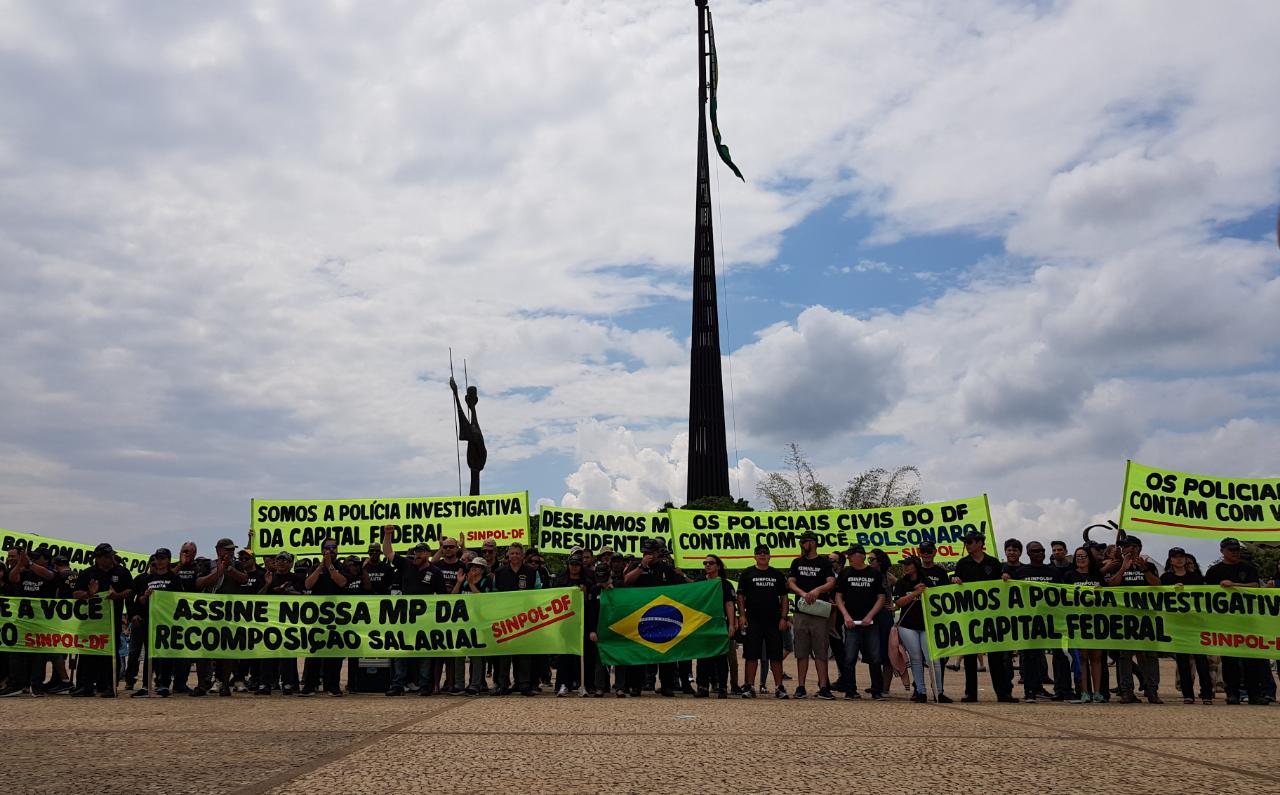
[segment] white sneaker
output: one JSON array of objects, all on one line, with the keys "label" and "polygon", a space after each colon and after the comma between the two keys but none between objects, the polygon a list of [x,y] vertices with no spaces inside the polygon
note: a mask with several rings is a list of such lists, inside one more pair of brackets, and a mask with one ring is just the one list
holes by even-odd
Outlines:
[{"label": "white sneaker", "polygon": [[568,695],[569,691],[567,685],[561,685],[556,694],[557,697],[563,697]]},{"label": "white sneaker", "polygon": [[406,683],[405,688],[406,692],[412,693],[417,692],[421,688],[415,683]]}]

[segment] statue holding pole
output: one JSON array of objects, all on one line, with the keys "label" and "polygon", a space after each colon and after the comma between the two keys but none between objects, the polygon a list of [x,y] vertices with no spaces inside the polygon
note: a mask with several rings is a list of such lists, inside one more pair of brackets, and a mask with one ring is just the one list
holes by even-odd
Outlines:
[{"label": "statue holding pole", "polygon": [[458,393],[456,381],[451,376],[448,382],[452,391],[457,412],[458,428],[458,439],[467,443],[467,462],[471,474],[469,495],[480,495],[480,474],[487,462],[487,451],[476,412],[476,406],[478,402],[478,392],[476,387],[467,385],[465,400],[468,412],[464,412]]}]

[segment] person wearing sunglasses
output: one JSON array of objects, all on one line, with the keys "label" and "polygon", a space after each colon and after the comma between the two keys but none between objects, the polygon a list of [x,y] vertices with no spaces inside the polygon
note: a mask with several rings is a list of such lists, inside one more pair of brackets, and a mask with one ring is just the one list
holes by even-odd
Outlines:
[{"label": "person wearing sunglasses", "polygon": [[[697,659],[695,698],[707,698],[712,690],[716,691],[717,698],[727,699],[728,655],[724,654],[708,658]],[[731,639],[736,631],[736,596],[733,586],[725,576],[723,561],[716,554],[707,554],[702,562],[706,580],[718,581],[722,588],[722,596],[721,600],[726,619],[727,633]]]},{"label": "person wearing sunglasses", "polygon": [[[466,565],[460,557],[461,549],[459,540],[448,537],[443,537],[439,548],[433,557],[433,563],[439,571],[438,594],[455,594],[455,587],[461,578],[465,577]],[[451,695],[461,695],[465,694],[466,668],[466,658],[462,655],[449,657],[435,658],[433,665],[433,683],[439,683],[438,692]],[[444,674],[443,683],[440,683],[442,673]]]},{"label": "person wearing sunglasses", "polygon": [[[383,554],[396,572],[392,579],[392,594],[417,595],[430,595],[438,593],[438,584],[441,577],[440,570],[433,564],[431,550],[427,544],[419,543],[406,555],[396,553],[393,546],[394,525],[385,525],[383,529]],[[394,657],[392,682],[386,696],[402,696],[409,687],[408,679],[411,666],[416,671],[417,687],[420,696],[430,696],[432,691],[432,661],[428,656],[410,658]]]}]

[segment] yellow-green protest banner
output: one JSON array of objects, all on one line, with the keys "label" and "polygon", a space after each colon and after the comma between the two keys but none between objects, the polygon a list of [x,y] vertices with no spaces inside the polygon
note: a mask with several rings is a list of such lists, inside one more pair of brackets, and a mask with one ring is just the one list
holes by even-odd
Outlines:
[{"label": "yellow-green protest banner", "polygon": [[584,593],[577,587],[449,596],[307,596],[227,595],[156,591],[149,597],[150,652],[156,657],[187,657],[224,659],[294,657],[432,657],[540,654],[582,654]]},{"label": "yellow-green protest banner", "polygon": [[988,554],[998,555],[987,498],[983,496],[911,506],[851,510],[845,509],[781,512],[721,512],[669,509],[676,564],[681,567],[697,567],[705,554],[717,554],[729,568],[743,568],[752,564],[755,546],[763,544],[770,548],[775,564],[789,565],[790,560],[799,556],[799,536],[806,531],[817,533],[819,554],[846,550],[853,543],[884,550],[893,560],[917,552],[920,543],[927,541],[937,544],[937,561],[954,561],[966,555],[962,539],[972,531],[984,534]]},{"label": "yellow-green protest banner", "polygon": [[251,500],[251,534],[254,552],[260,556],[285,551],[305,557],[318,556],[321,542],[330,537],[338,542],[340,554],[365,554],[370,544],[381,544],[384,525],[394,525],[393,546],[397,552],[406,552],[421,542],[437,547],[442,537],[458,538],[464,547],[477,547],[491,538],[500,544],[529,543],[528,492],[490,495],[381,499],[324,500]]},{"label": "yellow-green protest banner", "polygon": [[49,598],[15,597],[0,597],[0,651],[52,654],[75,654],[107,656],[115,654],[115,645],[113,629],[114,613],[101,598],[84,600]]},{"label": "yellow-green protest banner", "polygon": [[615,553],[640,555],[641,541],[648,539],[658,539],[671,546],[670,519],[666,513],[636,513],[588,510],[543,505],[539,513],[538,548],[544,553],[567,553],[579,547],[598,552],[604,546],[610,546]]},{"label": "yellow-green protest banner", "polygon": [[[41,535],[0,529],[0,551],[7,553],[11,549],[34,549],[41,546],[47,546],[54,557],[63,555],[68,558],[70,566],[74,569],[86,568],[93,565],[95,561],[93,551],[96,545],[85,544]],[[116,550],[116,554],[124,560],[124,565],[133,575],[146,572],[149,556],[144,554]]]},{"label": "yellow-green protest banner", "polygon": [[1144,530],[1187,537],[1208,538],[1234,537],[1240,540],[1265,541],[1280,541],[1280,479],[1254,479],[1213,477],[1155,468],[1128,460],[1119,525],[1128,531]]},{"label": "yellow-green protest banner", "polygon": [[1280,590],[1211,586],[1107,587],[1019,581],[995,581],[929,588],[924,591],[925,626],[932,659],[956,655],[1041,648],[1120,650],[1275,658],[1280,652]]}]

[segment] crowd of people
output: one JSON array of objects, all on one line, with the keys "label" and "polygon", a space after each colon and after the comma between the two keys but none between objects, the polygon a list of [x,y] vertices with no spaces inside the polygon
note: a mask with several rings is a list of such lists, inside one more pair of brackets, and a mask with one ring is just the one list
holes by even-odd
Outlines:
[{"label": "crowd of people", "polygon": [[[230,696],[235,693],[342,696],[342,658],[203,660],[159,658],[146,663],[148,600],[155,591],[314,596],[474,594],[573,586],[585,592],[584,655],[393,657],[387,695],[536,695],[548,686],[558,695],[637,697],[641,695],[797,699],[887,699],[894,681],[901,678],[913,702],[952,703],[945,689],[946,672],[964,670],[964,703],[978,700],[979,673],[987,672],[998,701],[1013,702],[1017,675],[1026,701],[1050,700],[1084,704],[1112,701],[1161,703],[1158,654],[1090,649],[1027,650],[933,660],[926,641],[922,595],[928,587],[1003,579],[1078,584],[1100,587],[1217,584],[1230,588],[1277,586],[1276,576],[1263,577],[1234,538],[1221,541],[1221,559],[1206,568],[1179,546],[1169,549],[1163,565],[1144,554],[1139,538],[1124,535],[1117,544],[1086,543],[1069,553],[1066,543],[1005,541],[1003,561],[986,554],[984,536],[973,532],[964,539],[966,555],[951,569],[936,563],[936,546],[926,541],[894,567],[885,551],[852,544],[846,551],[819,555],[814,533],[800,535],[800,552],[784,570],[772,566],[770,548],[758,546],[751,567],[732,573],[714,553],[704,556],[701,572],[687,573],[674,566],[669,550],[657,538],[643,543],[641,556],[616,555],[611,548],[574,550],[554,575],[537,549],[514,544],[502,551],[492,539],[474,551],[447,537],[434,549],[423,543],[404,554],[392,549],[390,525],[363,557],[339,556],[337,541],[324,541],[316,560],[297,560],[288,551],[261,559],[225,538],[216,542],[213,558],[201,557],[194,541],[182,544],[175,562],[169,549],[156,549],[144,574],[130,575],[109,543],[96,546],[93,565],[78,572],[44,547],[10,550],[0,571],[7,596],[107,599],[113,606],[122,658],[14,652],[0,656],[1,697],[58,695],[115,697],[120,683],[135,696]],[[714,658],[640,666],[605,666],[596,646],[601,594],[608,589],[670,585],[704,579],[721,581],[729,653]],[[1273,661],[1179,653],[1175,656],[1176,685],[1186,703],[1212,704],[1221,689],[1226,704],[1269,705],[1276,697]],[[794,654],[797,677],[789,689],[782,662]],[[859,688],[859,668],[866,666],[866,688]],[[357,661],[349,660],[351,686]]]}]

